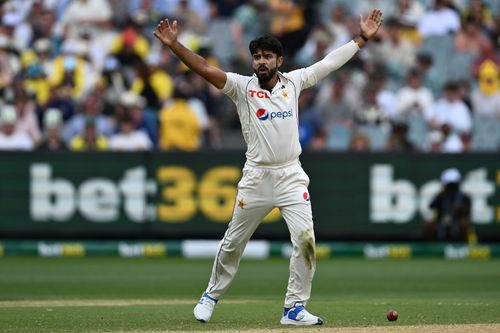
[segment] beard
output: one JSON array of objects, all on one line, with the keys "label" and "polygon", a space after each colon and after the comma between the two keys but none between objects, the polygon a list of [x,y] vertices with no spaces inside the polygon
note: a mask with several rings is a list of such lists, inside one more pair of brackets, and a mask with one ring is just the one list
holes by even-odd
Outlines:
[{"label": "beard", "polygon": [[269,69],[265,68],[268,70],[267,73],[260,73],[259,70],[260,66],[258,69],[254,70],[254,71],[257,76],[259,80],[259,83],[265,83],[269,82],[277,71],[277,67],[276,67]]}]

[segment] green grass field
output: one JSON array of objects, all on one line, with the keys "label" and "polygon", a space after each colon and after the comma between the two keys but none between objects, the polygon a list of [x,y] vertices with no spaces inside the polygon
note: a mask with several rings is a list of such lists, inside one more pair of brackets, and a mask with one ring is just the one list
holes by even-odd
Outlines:
[{"label": "green grass field", "polygon": [[[130,331],[143,332],[175,330],[179,331],[224,330],[232,331],[281,329],[279,322],[288,273],[288,261],[284,259],[257,261],[244,260],[230,290],[218,305],[210,323],[201,325],[192,317],[192,308],[207,284],[212,262],[207,260],[189,260],[177,258],[157,259],[92,258],[64,259],[17,258],[0,258],[0,332],[103,332]],[[454,261],[419,259],[400,261],[372,261],[361,259],[330,259],[319,261],[313,288],[313,295],[308,307],[310,311],[321,316],[325,321],[324,330],[342,327],[407,326],[405,325],[500,323],[500,262],[495,260],[485,261]],[[390,309],[396,309],[400,314],[398,322],[388,322],[384,315]]]}]

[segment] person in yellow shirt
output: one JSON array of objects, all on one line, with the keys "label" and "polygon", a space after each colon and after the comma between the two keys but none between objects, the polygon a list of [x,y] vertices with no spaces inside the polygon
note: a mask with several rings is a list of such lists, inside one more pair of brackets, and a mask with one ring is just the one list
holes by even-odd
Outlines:
[{"label": "person in yellow shirt", "polygon": [[178,87],[174,93],[174,98],[172,103],[160,111],[159,119],[160,121],[160,136],[159,145],[161,150],[166,150],[195,151],[199,149],[201,144],[200,139],[201,129],[199,121],[197,116],[190,106],[186,94],[181,91]]},{"label": "person in yellow shirt", "polygon": [[174,88],[174,84],[171,76],[160,67],[160,56],[152,53],[147,58],[146,64],[139,63],[135,66],[136,74],[136,79],[133,81],[131,90],[137,95],[144,97],[147,103],[146,107],[156,112],[172,95]]},{"label": "person in yellow shirt", "polygon": [[95,119],[92,117],[88,117],[85,121],[85,126],[84,131],[81,135],[77,135],[71,140],[70,145],[70,150],[80,152],[85,151],[103,151],[108,150],[108,139],[103,135],[99,135],[96,130],[95,123]]},{"label": "person in yellow shirt", "polygon": [[145,61],[150,51],[150,45],[148,41],[141,33],[137,24],[132,20],[130,20],[121,33],[114,41],[109,53],[117,57],[122,65],[132,65],[138,62]]}]

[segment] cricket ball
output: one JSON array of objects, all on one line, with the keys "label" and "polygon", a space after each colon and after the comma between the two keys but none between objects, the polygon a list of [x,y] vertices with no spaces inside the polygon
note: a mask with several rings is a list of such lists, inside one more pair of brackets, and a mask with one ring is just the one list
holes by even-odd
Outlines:
[{"label": "cricket ball", "polygon": [[394,310],[389,310],[387,313],[387,317],[388,321],[396,321],[398,318],[398,312]]}]

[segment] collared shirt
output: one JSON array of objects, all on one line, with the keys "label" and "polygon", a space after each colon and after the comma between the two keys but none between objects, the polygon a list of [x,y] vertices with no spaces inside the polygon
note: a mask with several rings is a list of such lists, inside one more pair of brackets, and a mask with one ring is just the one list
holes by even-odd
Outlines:
[{"label": "collared shirt", "polygon": [[298,119],[298,98],[301,91],[315,84],[316,80],[314,75],[310,75],[308,69],[300,69],[287,73],[278,72],[278,82],[270,92],[260,87],[257,76],[244,76],[233,73],[227,73],[227,81],[222,92],[230,97],[236,105],[242,129],[243,136],[247,145],[246,157],[248,162],[255,165],[277,165],[286,164],[297,160],[301,152],[301,147],[299,142]]}]

